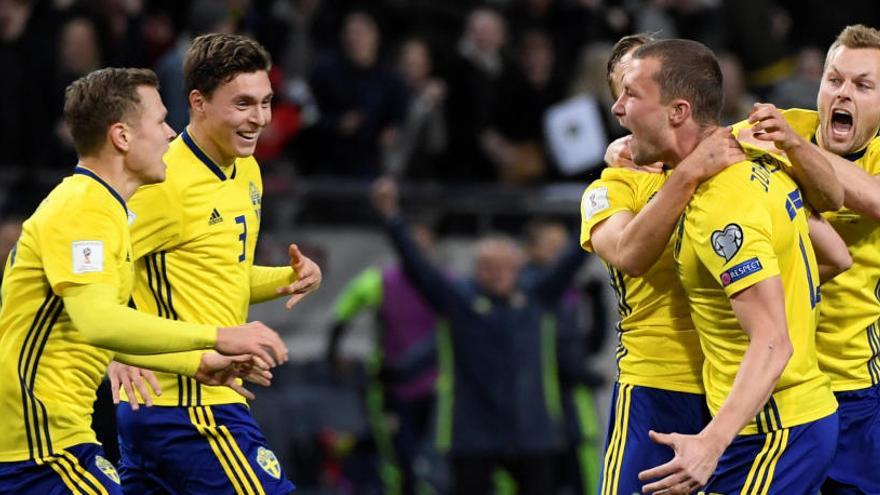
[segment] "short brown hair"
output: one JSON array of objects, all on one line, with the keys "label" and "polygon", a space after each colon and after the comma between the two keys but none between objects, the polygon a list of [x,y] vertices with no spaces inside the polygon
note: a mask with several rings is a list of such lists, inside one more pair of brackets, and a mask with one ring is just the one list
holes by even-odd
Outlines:
[{"label": "short brown hair", "polygon": [[257,42],[244,36],[214,33],[200,36],[195,39],[186,54],[184,65],[185,89],[187,96],[192,90],[197,90],[209,98],[214,90],[222,84],[231,81],[237,74],[271,70],[271,60],[267,51]]},{"label": "short brown hair", "polygon": [[861,24],[846,26],[829,48],[826,57],[826,66],[830,55],[838,48],[842,46],[852,49],[865,48],[880,49],[880,32],[876,29]]},{"label": "short brown hair", "polygon": [[97,153],[105,143],[107,128],[114,123],[132,119],[139,114],[141,101],[136,88],[142,86],[159,87],[158,79],[154,72],[148,69],[122,68],[106,68],[91,72],[70,84],[65,90],[64,117],[72,135],[76,151],[81,156],[88,156]]},{"label": "short brown hair", "polygon": [[615,67],[626,54],[631,51],[654,40],[652,35],[645,33],[639,33],[631,35],[625,36],[618,40],[613,47],[607,63],[606,72],[606,78],[608,86],[612,96],[616,96],[613,88],[612,73]]},{"label": "short brown hair", "polygon": [[633,54],[634,59],[656,58],[659,62],[659,68],[654,77],[660,88],[661,102],[666,103],[673,99],[680,98],[690,102],[693,119],[700,124],[719,124],[723,104],[722,75],[718,61],[712,51],[699,42],[680,39],[651,41],[637,49]]}]

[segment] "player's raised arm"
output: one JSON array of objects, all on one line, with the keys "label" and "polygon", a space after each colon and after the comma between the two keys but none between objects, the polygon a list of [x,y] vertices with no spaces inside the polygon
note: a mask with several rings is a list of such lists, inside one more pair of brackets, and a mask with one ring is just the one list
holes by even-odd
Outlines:
[{"label": "player's raised arm", "polygon": [[[732,136],[729,129],[720,128],[713,131],[710,137],[701,142],[697,148],[675,168],[661,189],[637,215],[623,210],[592,228],[592,246],[602,259],[631,276],[639,277],[650,269],[665,249],[672,235],[678,220],[700,183],[732,164],[745,159],[745,154]],[[584,200],[593,200],[587,196]]]},{"label": "player's raised arm", "polygon": [[817,211],[837,211],[844,203],[844,190],[826,153],[822,152],[820,148],[796,133],[785,119],[779,109],[772,104],[762,103],[755,103],[749,115],[748,122],[752,124],[753,137],[758,140],[772,142],[787,155],[792,164],[792,171],[795,178],[804,191],[807,200]]}]

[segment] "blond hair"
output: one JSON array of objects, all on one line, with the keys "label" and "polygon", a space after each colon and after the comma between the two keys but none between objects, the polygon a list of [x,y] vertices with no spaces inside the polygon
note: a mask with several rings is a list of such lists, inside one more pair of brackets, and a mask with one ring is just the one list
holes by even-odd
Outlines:
[{"label": "blond hair", "polygon": [[832,53],[838,48],[843,47],[854,49],[866,48],[873,49],[880,49],[880,30],[860,24],[848,26],[841,32],[829,48],[826,57],[825,65],[826,67]]}]

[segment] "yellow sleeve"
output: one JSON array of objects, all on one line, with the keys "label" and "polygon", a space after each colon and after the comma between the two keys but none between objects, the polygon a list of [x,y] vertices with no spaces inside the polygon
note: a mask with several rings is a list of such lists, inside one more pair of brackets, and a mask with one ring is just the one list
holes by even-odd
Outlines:
[{"label": "yellow sleeve", "polygon": [[87,343],[112,351],[134,354],[156,354],[212,348],[216,344],[217,328],[210,325],[204,325],[166,319],[140,312],[116,302],[118,288],[105,284],[90,284],[68,287],[61,295],[65,309],[72,322]]},{"label": "yellow sleeve", "polygon": [[811,140],[816,134],[819,124],[819,118],[818,114],[815,110],[797,109],[789,109],[782,112],[785,119],[796,133],[807,140]]},{"label": "yellow sleeve", "polygon": [[771,240],[772,225],[770,215],[760,198],[740,198],[735,209],[730,207],[730,202],[720,196],[737,190],[739,195],[749,195],[748,190],[731,186],[725,188],[717,187],[693,200],[686,221],[687,234],[692,238],[696,253],[701,262],[729,296],[768,278],[779,275],[778,261]]},{"label": "yellow sleeve", "polygon": [[173,185],[167,182],[145,186],[137,190],[128,203],[129,214],[132,219],[130,226],[131,238],[134,261],[146,255],[175,245],[180,239],[183,226],[183,212],[182,201]]},{"label": "yellow sleeve", "polygon": [[634,213],[638,212],[637,199],[637,189],[633,180],[627,180],[628,174],[643,173],[619,169],[607,168],[602,174],[601,178],[593,182],[585,191],[582,198],[581,209],[582,220],[580,238],[580,244],[586,250],[592,252],[591,238],[592,230],[600,223],[621,211],[629,211]]},{"label": "yellow sleeve", "polygon": [[158,354],[152,355],[138,355],[122,353],[116,353],[113,358],[119,362],[132,366],[157,371],[193,377],[197,371],[201,362],[201,358],[205,351],[198,350],[183,352]]},{"label": "yellow sleeve", "polygon": [[85,206],[74,211],[65,210],[43,226],[38,233],[38,243],[46,276],[53,291],[59,295],[67,287],[84,284],[104,284],[117,287],[121,285],[118,269],[119,262],[118,258],[122,248],[124,223],[121,208],[109,209],[100,204]]},{"label": "yellow sleeve", "polygon": [[254,304],[267,301],[279,297],[276,291],[277,288],[291,284],[297,280],[296,275],[292,267],[268,267],[255,265],[250,267],[250,303]]}]

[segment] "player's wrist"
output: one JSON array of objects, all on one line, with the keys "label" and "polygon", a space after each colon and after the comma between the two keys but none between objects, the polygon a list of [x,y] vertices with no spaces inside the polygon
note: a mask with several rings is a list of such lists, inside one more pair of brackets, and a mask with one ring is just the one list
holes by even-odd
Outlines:
[{"label": "player's wrist", "polygon": [[787,138],[775,143],[781,150],[787,153],[796,152],[800,149],[806,144],[806,140],[792,131],[787,133]]},{"label": "player's wrist", "polygon": [[725,428],[722,424],[718,422],[717,419],[712,421],[697,435],[715,450],[720,456],[734,439],[738,431],[731,428]]},{"label": "player's wrist", "polygon": [[671,176],[673,178],[677,178],[683,188],[692,194],[703,180],[709,177],[703,177],[705,174],[695,165],[686,160],[679,165]]}]

